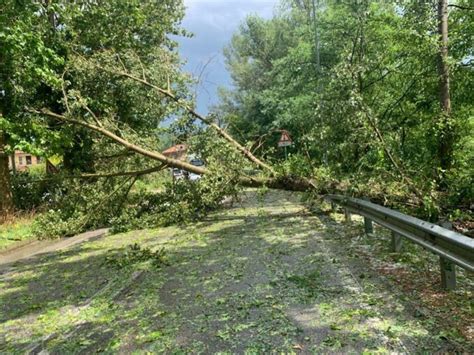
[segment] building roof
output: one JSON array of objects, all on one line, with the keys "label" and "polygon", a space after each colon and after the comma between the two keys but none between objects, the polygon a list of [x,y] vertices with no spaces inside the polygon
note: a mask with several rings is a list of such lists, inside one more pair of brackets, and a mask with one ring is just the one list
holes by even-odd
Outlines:
[{"label": "building roof", "polygon": [[184,144],[177,144],[163,151],[164,156],[165,155],[169,155],[184,152],[187,150],[187,146]]}]

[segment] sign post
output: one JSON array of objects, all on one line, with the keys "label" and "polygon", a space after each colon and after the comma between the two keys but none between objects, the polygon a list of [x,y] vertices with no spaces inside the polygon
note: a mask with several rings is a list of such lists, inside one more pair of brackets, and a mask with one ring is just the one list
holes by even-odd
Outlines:
[{"label": "sign post", "polygon": [[291,146],[292,145],[292,141],[287,130],[281,130],[282,134],[280,139],[278,143],[278,147],[284,147],[285,149],[285,159],[287,159],[287,146]]}]

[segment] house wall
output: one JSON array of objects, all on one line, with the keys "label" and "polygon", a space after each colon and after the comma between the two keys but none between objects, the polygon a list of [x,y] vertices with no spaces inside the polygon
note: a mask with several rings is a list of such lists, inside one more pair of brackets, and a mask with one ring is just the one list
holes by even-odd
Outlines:
[{"label": "house wall", "polygon": [[[19,171],[23,171],[27,169],[31,166],[37,165],[42,162],[41,158],[33,155],[32,154],[19,151],[16,151],[14,155],[15,165],[16,170]],[[9,161],[9,168],[13,170],[12,161],[12,156],[10,156]]]}]

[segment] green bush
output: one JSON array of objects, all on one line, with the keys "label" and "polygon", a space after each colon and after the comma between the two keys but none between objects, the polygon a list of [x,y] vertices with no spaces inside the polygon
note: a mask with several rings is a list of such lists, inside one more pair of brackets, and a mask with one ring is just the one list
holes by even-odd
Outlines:
[{"label": "green bush", "polygon": [[110,221],[124,211],[123,207],[127,205],[127,198],[126,194],[130,186],[130,179],[113,178],[100,181],[66,181],[51,194],[48,204],[49,210],[45,213],[38,217],[34,224],[33,229],[34,234],[40,239],[70,236],[87,230],[100,228],[110,226]]},{"label": "green bush", "polygon": [[117,178],[93,183],[70,182],[66,188],[56,190],[56,194],[51,199],[50,210],[38,217],[33,226],[33,233],[39,238],[54,238],[73,235],[88,230],[110,226],[113,233],[123,232],[134,229],[151,228],[179,223],[187,223],[197,220],[216,208],[225,196],[236,194],[236,184],[221,176],[209,175],[198,181],[179,180],[173,183],[169,182],[165,184],[160,192],[151,192],[141,189],[128,193],[130,185]]},{"label": "green bush", "polygon": [[50,202],[51,196],[59,184],[58,180],[53,177],[47,177],[44,171],[44,167],[36,166],[23,172],[18,172],[12,175],[12,189],[15,208],[21,211],[32,211]]},{"label": "green bush", "polygon": [[77,234],[83,231],[83,229],[80,223],[81,219],[78,214],[75,218],[65,218],[64,212],[59,209],[52,209],[38,216],[34,222],[32,228],[32,234],[39,239],[51,239],[70,236]]}]

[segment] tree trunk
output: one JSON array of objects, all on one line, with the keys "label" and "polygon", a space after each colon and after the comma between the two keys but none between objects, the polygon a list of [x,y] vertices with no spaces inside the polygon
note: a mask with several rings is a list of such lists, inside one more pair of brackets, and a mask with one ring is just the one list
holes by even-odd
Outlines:
[{"label": "tree trunk", "polygon": [[450,83],[448,61],[448,7],[447,0],[438,0],[438,23],[439,45],[438,63],[439,85],[439,98],[442,111],[440,119],[440,127],[438,149],[438,158],[442,172],[439,178],[442,185],[445,171],[449,169],[452,164],[453,142],[453,127],[450,119],[451,111],[450,88]]},{"label": "tree trunk", "polygon": [[4,132],[0,131],[0,223],[3,223],[8,217],[12,215],[14,210],[13,199],[12,191],[11,186],[9,168],[9,155],[5,152],[6,140]]},{"label": "tree trunk", "polygon": [[15,157],[16,159],[15,152],[16,151],[14,151],[11,156],[10,159],[11,159],[11,163],[12,173],[15,175],[17,171],[16,168],[16,164]]},{"label": "tree trunk", "polygon": [[319,25],[318,21],[319,21],[317,10],[317,8],[319,5],[319,0],[313,0],[312,3],[312,16],[315,40],[315,45],[314,43],[315,49],[315,55],[316,69],[318,76],[318,80],[319,82],[320,62],[320,46],[319,29]]}]

